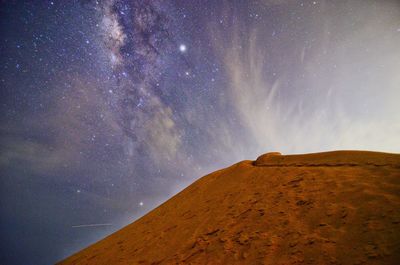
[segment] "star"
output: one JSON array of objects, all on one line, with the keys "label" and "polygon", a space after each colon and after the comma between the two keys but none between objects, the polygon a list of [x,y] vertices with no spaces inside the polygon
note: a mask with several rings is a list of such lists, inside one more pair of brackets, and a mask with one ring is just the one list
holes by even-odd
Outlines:
[{"label": "star", "polygon": [[142,202],[143,201],[139,202],[139,206],[141,207],[145,204]]},{"label": "star", "polygon": [[185,52],[187,51],[187,46],[184,44],[180,44],[179,48],[180,52],[184,53]]}]

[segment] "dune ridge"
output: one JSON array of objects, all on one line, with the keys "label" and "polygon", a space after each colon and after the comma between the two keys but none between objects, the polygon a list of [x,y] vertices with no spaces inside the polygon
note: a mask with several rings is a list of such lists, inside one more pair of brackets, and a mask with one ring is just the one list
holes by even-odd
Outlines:
[{"label": "dune ridge", "polygon": [[289,155],[282,155],[278,152],[267,153],[258,157],[254,163],[255,166],[328,166],[385,166],[400,167],[399,159],[397,154],[366,151],[344,151],[333,151],[307,154]]},{"label": "dune ridge", "polygon": [[365,151],[335,151],[301,155],[282,155],[276,152],[263,155],[253,161],[243,161],[203,177],[143,217],[113,234],[64,260],[58,264],[398,264],[400,257],[400,155]]}]

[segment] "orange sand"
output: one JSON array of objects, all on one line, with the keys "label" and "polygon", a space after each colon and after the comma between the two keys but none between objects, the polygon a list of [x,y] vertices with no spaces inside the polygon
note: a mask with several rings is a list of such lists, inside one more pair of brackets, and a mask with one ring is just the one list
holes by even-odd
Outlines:
[{"label": "orange sand", "polygon": [[227,168],[205,176],[148,214],[117,232],[66,259],[59,264],[261,264],[400,264],[400,155],[374,152],[348,151],[338,151],[314,154],[282,156],[278,153],[272,153],[261,156],[255,161],[244,161]]}]

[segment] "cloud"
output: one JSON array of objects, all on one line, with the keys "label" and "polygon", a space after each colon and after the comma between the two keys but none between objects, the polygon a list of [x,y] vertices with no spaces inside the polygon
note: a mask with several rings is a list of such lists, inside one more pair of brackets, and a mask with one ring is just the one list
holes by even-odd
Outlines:
[{"label": "cloud", "polygon": [[[110,150],[112,146],[119,149],[119,141],[123,136],[123,132],[118,124],[112,111],[96,88],[95,81],[79,75],[65,75],[57,77],[69,84],[68,93],[61,91],[53,91],[51,97],[52,101],[42,101],[47,106],[44,110],[27,114],[22,118],[2,124],[0,129],[2,152],[0,156],[0,167],[5,168],[12,168],[19,165],[35,175],[49,176],[74,172],[85,172],[92,171],[99,166],[91,154],[95,153],[99,155]],[[79,176],[76,176],[76,181],[79,181]],[[96,144],[99,142],[105,145]]]},{"label": "cloud", "polygon": [[298,2],[295,0],[264,0],[260,2],[262,3],[260,4],[267,6],[267,7],[270,6],[275,6],[286,5],[296,3]]},{"label": "cloud", "polygon": [[[24,139],[19,136],[9,136],[7,137],[2,137],[1,146],[2,151],[0,157],[0,167],[4,169],[13,166],[19,165],[29,169],[30,172],[34,174],[50,174],[55,172],[55,170],[61,167],[68,157],[69,153],[64,150],[59,150],[61,149],[53,150],[50,146],[38,142],[34,142]],[[2,128],[1,133],[2,135],[9,134],[8,128]]]},{"label": "cloud", "polygon": [[[395,12],[390,12],[392,4],[376,7],[360,6],[358,2],[351,5],[356,13],[353,18],[334,10],[339,7],[327,5],[322,13],[303,23],[310,26],[308,30],[313,33],[313,43],[309,46],[303,46],[305,42],[299,39],[297,43],[287,43],[291,40],[286,33],[282,33],[282,37],[268,47],[269,32],[264,26],[255,24],[252,28],[247,28],[239,22],[227,29],[215,30],[216,23],[211,25],[216,53],[224,60],[225,71],[229,79],[229,84],[226,94],[231,101],[231,107],[252,140],[252,144],[247,146],[254,154],[276,149],[285,153],[297,153],[312,152],[335,149],[367,149],[394,152],[399,151],[400,141],[398,137],[400,130],[399,106],[394,99],[400,97],[399,76],[395,74],[400,68],[399,51],[400,39],[395,27],[400,22]],[[275,45],[287,51],[279,59],[274,52]],[[286,70],[278,69],[281,61],[286,62]],[[278,68],[276,77],[270,73],[272,68]],[[299,55],[292,51],[302,51]],[[324,26],[319,29],[320,21]],[[356,18],[360,19],[355,25]],[[220,138],[226,137],[221,133]]]}]

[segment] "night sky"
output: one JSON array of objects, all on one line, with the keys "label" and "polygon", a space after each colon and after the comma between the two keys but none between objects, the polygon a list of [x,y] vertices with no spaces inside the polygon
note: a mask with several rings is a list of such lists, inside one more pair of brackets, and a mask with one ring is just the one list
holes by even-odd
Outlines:
[{"label": "night sky", "polygon": [[339,149],[355,149],[400,152],[400,4],[397,0],[309,1],[282,0],[192,1],[185,0],[175,1],[140,0],[74,1],[1,1],[0,93],[0,264],[51,264],[94,242],[138,218],[201,176],[244,159],[253,159],[265,152],[300,153]]}]

